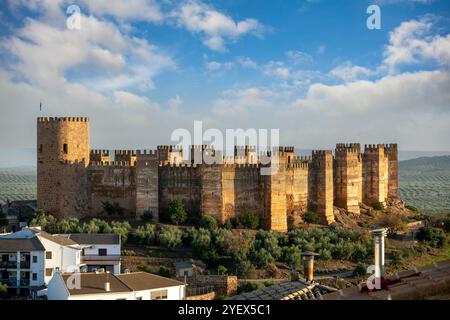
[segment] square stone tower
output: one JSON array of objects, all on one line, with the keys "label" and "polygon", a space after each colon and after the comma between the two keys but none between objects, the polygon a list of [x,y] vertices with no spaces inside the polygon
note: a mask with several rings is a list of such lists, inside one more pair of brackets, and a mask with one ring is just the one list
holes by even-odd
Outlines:
[{"label": "square stone tower", "polygon": [[384,205],[388,196],[388,158],[385,152],[385,145],[381,144],[376,145],[365,145],[365,149],[363,155],[363,202],[366,204],[371,206],[375,202],[379,202]]},{"label": "square stone tower", "polygon": [[334,173],[335,206],[348,210],[349,212],[360,213],[360,209],[359,205],[362,201],[362,164],[360,144],[354,143],[349,144],[337,144],[335,152]]},{"label": "square stone tower", "polygon": [[316,211],[319,215],[323,223],[330,224],[334,222],[333,194],[334,194],[333,177],[333,155],[331,150],[317,150],[312,152],[312,160],[310,168],[310,178],[309,182],[310,190],[310,210]]},{"label": "square stone tower", "polygon": [[38,209],[42,209],[58,217],[81,216],[85,214],[89,205],[87,193],[88,186],[87,179],[87,169],[90,155],[89,134],[89,120],[85,117],[38,117],[37,122],[37,201]]}]

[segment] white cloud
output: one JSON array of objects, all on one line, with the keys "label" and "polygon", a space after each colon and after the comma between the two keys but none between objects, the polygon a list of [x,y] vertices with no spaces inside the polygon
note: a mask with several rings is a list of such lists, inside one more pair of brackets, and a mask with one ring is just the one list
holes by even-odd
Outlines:
[{"label": "white cloud", "polygon": [[443,36],[430,34],[433,28],[434,18],[426,17],[419,20],[412,20],[402,23],[390,33],[390,37],[389,44],[386,48],[384,55],[384,63],[388,66],[391,71],[396,71],[400,65],[417,64],[427,62],[434,62],[442,66],[450,66],[450,34]]},{"label": "white cloud", "polygon": [[242,67],[250,69],[258,69],[259,67],[257,63],[250,58],[248,57],[237,57],[236,60]]},{"label": "white cloud", "polygon": [[379,143],[398,142],[402,150],[450,150],[449,136],[450,108],[448,104],[450,100],[450,73],[441,71],[428,72],[428,71],[384,77],[376,81],[361,80],[339,85],[312,84],[304,97],[295,99],[286,96],[284,92],[260,87],[237,88],[224,92],[223,97],[214,102],[214,112],[221,119],[215,124],[220,127],[267,128],[279,128],[283,144],[291,144],[304,148],[331,148],[336,142],[357,140],[363,143]]},{"label": "white cloud", "polygon": [[264,27],[257,20],[249,18],[241,21],[236,21],[231,17],[214,9],[213,7],[196,0],[192,0],[183,3],[176,9],[171,12],[171,18],[175,19],[175,23],[193,33],[197,33],[202,35],[204,45],[213,50],[218,51],[222,51],[226,50],[226,43],[235,41],[240,37],[249,34],[257,36],[261,36],[264,31]]},{"label": "white cloud", "polygon": [[179,107],[183,104],[183,100],[182,99],[179,95],[174,96],[176,97],[170,99],[168,103],[168,107],[169,111],[175,113],[179,112]]},{"label": "white cloud", "polygon": [[300,51],[294,50],[290,50],[285,53],[287,57],[291,60],[294,65],[302,64],[304,63],[308,63],[312,62],[313,59],[312,59],[311,55],[308,54]]},{"label": "white cloud", "polygon": [[81,83],[85,81],[91,86],[104,90],[114,90],[132,86],[141,87],[145,89],[153,87],[152,77],[167,68],[173,68],[174,64],[170,57],[160,52],[157,47],[142,39],[127,36],[121,33],[116,26],[108,22],[99,20],[92,16],[88,17],[81,15],[81,30],[71,30],[64,28],[57,28],[40,21],[28,19],[23,27],[12,36],[1,42],[2,51],[10,53],[17,59],[18,63],[10,67],[21,76],[35,84],[50,86],[57,81],[67,80],[65,75],[69,72]]},{"label": "white cloud", "polygon": [[116,0],[81,0],[89,9],[91,13],[97,16],[112,16],[119,19],[128,20],[143,20],[153,22],[159,22],[163,20],[163,15],[157,2],[153,0],[134,0],[130,1]]},{"label": "white cloud", "polygon": [[378,72],[370,70],[364,67],[353,65],[348,61],[344,63],[331,70],[330,73],[331,75],[343,80],[347,82],[358,80],[362,78],[367,78],[376,74]]},{"label": "white cloud", "polygon": [[209,61],[205,63],[206,67],[209,71],[228,70],[230,69],[235,65],[231,62],[223,62],[223,63],[215,61]]}]

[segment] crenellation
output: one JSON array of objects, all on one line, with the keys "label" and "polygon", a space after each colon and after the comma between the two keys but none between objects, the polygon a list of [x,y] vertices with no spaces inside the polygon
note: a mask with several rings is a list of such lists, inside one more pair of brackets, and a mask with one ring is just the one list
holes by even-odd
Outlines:
[{"label": "crenellation", "polygon": [[[324,224],[331,224],[334,220],[333,206],[341,207],[350,212],[359,212],[361,203],[371,205],[376,201],[384,203],[387,198],[398,198],[398,144],[366,144],[362,153],[360,143],[337,143],[333,154],[333,150],[313,150],[311,156],[296,156],[294,146],[271,147],[269,151],[257,151],[256,146],[235,146],[233,156],[226,156],[209,145],[190,145],[191,160],[184,162],[182,146],[162,145],[153,150],[114,150],[114,160],[110,160],[110,150],[89,148],[89,119],[85,117],[38,117],[37,121],[38,207],[59,217],[75,216],[79,217],[92,216],[101,213],[103,202],[117,203],[131,217],[140,218],[144,213],[151,212],[156,222],[167,209],[169,202],[175,198],[182,200],[191,216],[212,215],[222,223],[250,211],[258,213],[265,229],[284,232],[301,222],[301,214],[309,210],[318,212]],[[219,158],[215,164],[196,164],[193,157],[200,152],[207,152]],[[273,162],[278,166],[271,176],[262,174],[262,170],[272,166]]]}]

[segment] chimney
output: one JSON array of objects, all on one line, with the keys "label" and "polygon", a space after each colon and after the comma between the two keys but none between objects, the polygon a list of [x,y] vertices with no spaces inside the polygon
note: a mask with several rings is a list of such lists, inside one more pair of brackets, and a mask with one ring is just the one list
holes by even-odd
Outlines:
[{"label": "chimney", "polygon": [[301,254],[303,261],[304,272],[305,278],[307,282],[312,283],[314,280],[314,257],[319,255],[318,254],[310,251],[305,251],[307,252],[302,252]]},{"label": "chimney", "polygon": [[385,255],[384,240],[387,234],[387,233],[386,229],[382,228],[383,229],[378,229],[372,230],[372,235],[373,233],[374,239],[375,269],[375,278],[380,280],[384,279],[385,271]]},{"label": "chimney", "polygon": [[104,285],[104,288],[105,292],[110,292],[110,288],[109,275],[109,271],[107,271],[106,274],[106,281]]}]

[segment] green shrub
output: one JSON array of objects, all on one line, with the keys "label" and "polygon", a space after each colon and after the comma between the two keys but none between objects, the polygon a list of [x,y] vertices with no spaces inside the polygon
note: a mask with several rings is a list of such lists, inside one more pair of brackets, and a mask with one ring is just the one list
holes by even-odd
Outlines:
[{"label": "green shrub", "polygon": [[153,212],[150,210],[146,210],[146,212],[145,210],[141,216],[141,219],[144,221],[149,221],[153,220],[154,216],[153,217]]},{"label": "green shrub", "polygon": [[65,234],[68,233],[80,233],[81,229],[80,222],[78,218],[73,217],[71,218],[67,218],[60,221],[57,225],[58,231]]},{"label": "green shrub", "polygon": [[112,221],[111,224],[111,232],[116,234],[120,235],[122,244],[127,242],[128,236],[131,230],[131,226],[127,221],[121,222],[116,221]]},{"label": "green shrub", "polygon": [[310,224],[320,224],[320,219],[317,213],[315,212],[309,211],[304,213],[303,212],[302,217],[303,221]]},{"label": "green shrub", "polygon": [[424,228],[420,228],[416,236],[416,238],[420,241],[428,244],[433,247],[437,248],[441,248],[445,246],[446,242],[446,236],[443,230],[438,228],[430,227],[422,227]]},{"label": "green shrub", "polygon": [[8,292],[7,290],[8,288],[6,284],[4,284],[0,283],[0,297],[4,297],[7,296]]},{"label": "green shrub", "polygon": [[221,265],[220,264],[217,268],[217,271],[219,275],[223,275],[227,274],[228,270],[225,266]]},{"label": "green shrub", "polygon": [[414,206],[410,205],[405,205],[405,208],[411,211],[418,213],[420,212],[419,209]]},{"label": "green shrub", "polygon": [[450,232],[450,217],[448,217],[444,220],[444,224],[443,227],[445,231],[446,232],[448,232],[446,233]]},{"label": "green shrub", "polygon": [[56,218],[50,214],[46,214],[43,210],[39,210],[31,221],[30,224],[31,227],[40,227],[45,231],[51,233],[58,233],[58,229],[57,222]]},{"label": "green shrub", "polygon": [[257,229],[259,225],[259,217],[255,212],[249,211],[239,217],[239,220],[240,224],[246,228],[251,229]]},{"label": "green shrub", "polygon": [[178,199],[172,199],[169,204],[168,211],[168,217],[171,222],[177,225],[181,224],[187,220],[188,215],[186,210],[182,201]]},{"label": "green shrub", "polygon": [[359,263],[355,268],[352,275],[357,277],[365,275],[367,272],[367,265],[362,263]]},{"label": "green shrub", "polygon": [[268,266],[270,264],[275,262],[275,260],[271,254],[264,248],[261,248],[261,249],[254,251],[252,255],[252,261],[260,268],[264,268]]},{"label": "green shrub", "polygon": [[157,274],[163,277],[170,277],[170,269],[166,267],[162,266],[161,266],[158,271]]},{"label": "green shrub", "polygon": [[156,239],[157,232],[156,230],[156,226],[152,224],[147,224],[144,226],[139,226],[135,231],[133,237],[137,243],[147,245],[151,245],[155,243]]},{"label": "green shrub", "polygon": [[292,268],[296,269],[300,265],[301,259],[301,250],[298,246],[292,245],[290,247],[286,247],[288,246],[282,248],[282,261],[289,265]]},{"label": "green shrub", "polygon": [[376,201],[372,203],[372,208],[379,211],[383,211],[384,210],[384,206],[383,203],[379,202],[380,201]]},{"label": "green shrub", "polygon": [[200,226],[203,228],[210,230],[214,230],[217,229],[218,225],[217,221],[214,217],[208,216],[203,216],[200,222]]},{"label": "green shrub", "polygon": [[405,261],[404,254],[400,251],[394,251],[390,253],[390,255],[391,263],[396,266],[401,266]]},{"label": "green shrub", "polygon": [[400,216],[389,214],[391,215],[386,215],[380,218],[376,223],[378,227],[383,228],[387,228],[388,234],[392,235],[397,233],[400,232],[406,231],[407,229],[406,221],[401,217]]},{"label": "green shrub", "polygon": [[244,293],[251,292],[265,287],[263,283],[261,282],[249,282],[242,285],[238,288],[238,292],[239,294]]},{"label": "green shrub", "polygon": [[134,250],[124,249],[121,250],[121,255],[124,256],[135,256],[136,254]]},{"label": "green shrub", "polygon": [[247,278],[252,277],[255,273],[256,272],[254,267],[252,263],[250,261],[246,260],[241,260],[235,263],[235,272],[239,277],[243,278]]},{"label": "green shrub", "polygon": [[149,273],[153,273],[153,274],[155,273],[154,269],[147,264],[146,262],[145,264],[139,265],[137,268],[138,271]]},{"label": "green shrub", "polygon": [[164,226],[160,231],[158,235],[158,239],[160,244],[164,247],[170,249],[176,248],[181,246],[182,242],[182,238],[183,232],[178,227],[172,226]]}]

